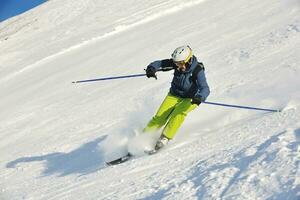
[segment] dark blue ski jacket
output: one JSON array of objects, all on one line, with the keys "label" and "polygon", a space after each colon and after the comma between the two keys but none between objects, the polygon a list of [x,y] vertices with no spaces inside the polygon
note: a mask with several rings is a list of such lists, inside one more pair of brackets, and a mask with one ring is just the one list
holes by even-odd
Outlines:
[{"label": "dark blue ski jacket", "polygon": [[[180,71],[171,59],[158,60],[153,62],[148,65],[153,67],[157,70],[155,71],[160,70],[165,71],[174,70],[174,76],[171,84],[170,93],[175,96],[177,96],[183,98],[193,98],[194,96],[202,98],[201,99],[201,101],[205,101],[208,96],[209,96],[210,92],[210,90],[208,84],[206,80],[205,71],[203,65],[203,64],[198,62],[196,57],[194,55],[192,58],[192,62],[190,66],[186,71],[182,72]],[[202,69],[198,72],[196,79],[196,84],[194,80],[193,82],[192,76],[193,72],[195,69],[197,65],[201,65]]]}]

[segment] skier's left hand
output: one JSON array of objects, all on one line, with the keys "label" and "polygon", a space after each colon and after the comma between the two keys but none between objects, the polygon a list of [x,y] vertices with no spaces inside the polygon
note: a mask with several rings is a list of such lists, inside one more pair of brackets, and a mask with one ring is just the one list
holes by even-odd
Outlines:
[{"label": "skier's left hand", "polygon": [[194,96],[191,101],[191,104],[197,104],[199,106],[201,104],[202,100],[201,101],[201,96]]}]

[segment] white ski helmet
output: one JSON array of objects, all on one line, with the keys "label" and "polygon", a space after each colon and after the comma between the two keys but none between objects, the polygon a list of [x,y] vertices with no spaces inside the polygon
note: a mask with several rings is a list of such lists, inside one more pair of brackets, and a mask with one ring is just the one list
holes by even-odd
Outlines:
[{"label": "white ski helmet", "polygon": [[186,46],[181,46],[175,49],[171,56],[172,56],[173,61],[176,62],[182,62],[187,63],[193,55],[192,50],[188,45],[184,45]]}]

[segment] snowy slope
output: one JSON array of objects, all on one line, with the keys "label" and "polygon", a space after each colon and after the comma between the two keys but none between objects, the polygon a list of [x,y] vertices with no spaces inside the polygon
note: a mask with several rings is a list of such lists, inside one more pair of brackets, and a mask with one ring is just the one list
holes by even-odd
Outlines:
[{"label": "snowy slope", "polygon": [[[298,0],[275,1],[218,0],[168,0],[138,1],[51,0],[29,12],[0,23],[0,137],[0,199],[250,199],[300,199],[300,89],[300,4]],[[269,108],[284,108],[282,113],[269,113],[213,106],[203,104],[189,115],[176,137],[162,153],[151,156],[137,156],[134,160],[110,168],[104,164],[114,151],[122,152],[123,145],[135,135],[139,136],[129,142],[129,148],[136,151],[142,145],[149,146],[153,140],[152,135],[138,135],[158,107],[169,89],[172,72],[158,73],[159,80],[138,78],[81,84],[71,84],[74,80],[141,73],[148,63],[156,59],[168,58],[175,47],[188,43],[206,67],[206,73],[211,89],[209,101]]]}]

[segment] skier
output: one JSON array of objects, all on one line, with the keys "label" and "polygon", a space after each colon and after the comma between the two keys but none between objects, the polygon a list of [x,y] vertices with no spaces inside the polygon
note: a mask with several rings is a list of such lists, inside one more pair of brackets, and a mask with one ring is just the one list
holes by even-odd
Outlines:
[{"label": "skier", "polygon": [[183,122],[188,113],[193,110],[203,102],[205,101],[209,94],[210,90],[206,80],[204,68],[203,64],[197,60],[196,56],[194,56],[191,48],[187,45],[181,46],[175,49],[171,56],[171,59],[158,60],[149,64],[146,69],[146,75],[148,78],[153,77],[157,79],[156,73],[158,70],[165,71],[174,70],[174,75],[169,92],[162,103],[154,117],[152,118],[142,132],[151,132],[159,130],[160,128],[164,126],[162,133],[155,146],[154,152],[156,152],[167,144],[169,140],[173,139],[177,131]]}]

